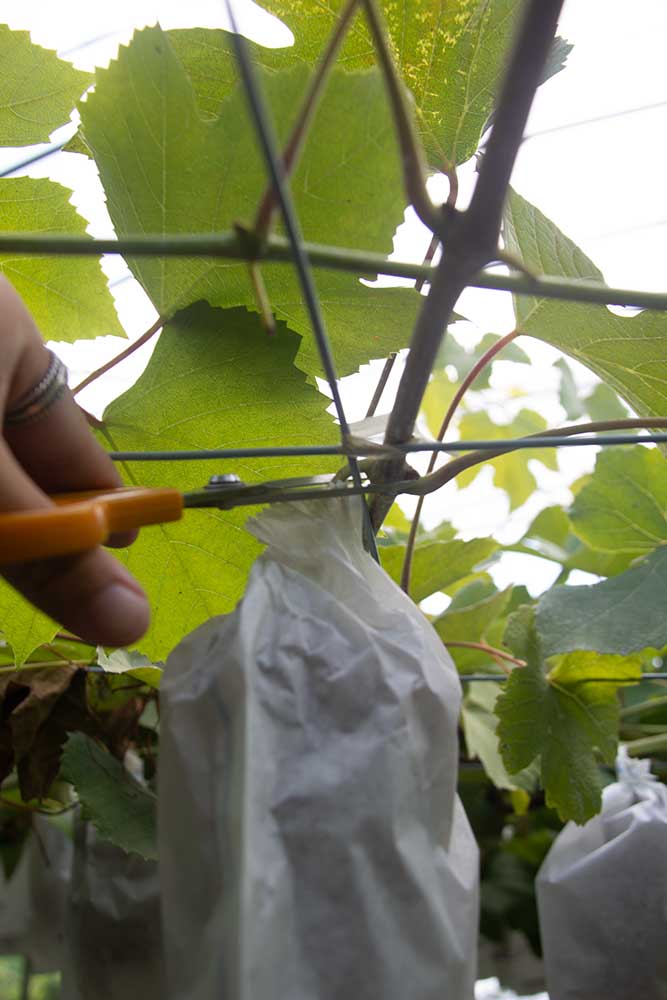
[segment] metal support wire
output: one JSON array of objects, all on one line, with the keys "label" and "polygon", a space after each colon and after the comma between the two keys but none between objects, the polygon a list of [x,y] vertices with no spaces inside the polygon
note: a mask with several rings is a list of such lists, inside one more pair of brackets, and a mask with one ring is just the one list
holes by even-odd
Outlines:
[{"label": "metal support wire", "polygon": [[[177,235],[145,234],[109,239],[97,239],[69,234],[0,233],[0,252],[25,255],[96,256],[103,254],[144,257],[181,257],[242,260],[260,262],[264,260],[280,263],[294,263],[288,241],[280,235],[270,235],[263,246],[249,250],[247,235],[234,230],[211,234],[181,234]],[[504,275],[485,270],[470,278],[468,287],[585,304],[613,305],[667,312],[667,293],[607,286],[598,281],[563,278],[551,275],[533,276],[516,272]],[[437,269],[432,265],[389,259],[381,253],[318,244],[304,241],[303,245],[312,266],[355,273],[359,277],[374,278],[380,274],[430,283]]]},{"label": "metal support wire", "polygon": [[31,165],[55,154],[63,150],[64,146],[70,141],[69,137],[61,142],[50,145],[43,149],[9,165],[0,172],[0,180],[9,177],[14,173]]},{"label": "metal support wire", "polygon": [[[245,39],[239,32],[231,2],[224,0],[233,33],[231,37],[240,74],[271,180],[278,200],[289,240],[297,272],[320,356],[331,392],[344,441],[349,434],[349,428],[338,386],[336,370],[307,255],[281,158],[276,152],[277,146],[273,129],[260,90]],[[378,564],[379,556],[367,506],[363,501],[364,515],[364,535],[367,548]],[[361,477],[356,459],[350,457],[349,464],[354,485],[361,488]]]},{"label": "metal support wire", "polygon": [[667,443],[667,432],[640,435],[622,434],[593,435],[577,437],[561,437],[555,436],[522,440],[511,439],[417,442],[393,446],[385,450],[381,445],[370,444],[366,451],[361,447],[349,447],[342,445],[327,445],[244,448],[159,451],[112,451],[108,453],[113,461],[162,461],[225,460],[279,457],[324,456],[362,456],[372,454],[377,457],[386,454],[390,456],[398,451],[405,453],[437,452],[494,451],[505,448],[515,450],[537,449],[549,447],[621,446],[634,444]]},{"label": "metal support wire", "polygon": [[[630,686],[649,681],[667,681],[667,672],[646,672],[641,675],[641,677],[632,679],[628,678],[608,677],[587,678],[580,683],[612,683],[625,686]],[[507,682],[509,675],[504,673],[500,674],[488,674],[481,673],[477,674],[459,674],[460,681],[463,683],[482,682],[492,682],[503,683]],[[525,669],[522,667],[517,667],[513,669],[520,670]]]}]

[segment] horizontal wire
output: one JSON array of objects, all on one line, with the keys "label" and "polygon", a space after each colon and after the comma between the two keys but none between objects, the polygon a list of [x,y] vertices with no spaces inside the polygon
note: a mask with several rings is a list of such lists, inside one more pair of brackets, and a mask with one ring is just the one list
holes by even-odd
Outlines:
[{"label": "horizontal wire", "polygon": [[437,452],[456,452],[509,449],[520,450],[559,447],[609,446],[656,443],[667,443],[667,432],[651,434],[633,435],[629,434],[570,437],[551,437],[524,439],[509,439],[431,442],[417,442],[387,447],[370,443],[368,449],[338,445],[327,445],[216,449],[145,451],[112,451],[108,453],[113,461],[178,461],[313,456],[340,456],[391,455],[398,451],[406,453]]},{"label": "horizontal wire", "polygon": [[601,240],[638,232],[643,232],[667,226],[667,218],[661,218],[661,219],[653,221],[605,231],[600,233],[594,233],[584,238],[591,240]]},{"label": "horizontal wire", "polygon": [[[633,685],[648,681],[660,680],[667,681],[667,672],[648,672],[643,674],[638,678],[600,677],[582,679],[579,683],[610,683],[628,685]],[[500,674],[458,674],[462,683],[483,682],[492,682],[505,683],[510,675],[504,673]],[[526,669],[523,667],[517,667],[513,670],[521,670]]]},{"label": "horizontal wire", "polygon": [[0,179],[8,178],[15,172],[62,151],[65,145],[70,141],[71,137],[61,142],[53,144],[14,163],[0,171]]},{"label": "horizontal wire", "polygon": [[[648,672],[643,674],[638,678],[600,677],[588,678],[579,683],[612,683],[620,685],[630,686],[649,681],[667,681],[667,672]],[[458,673],[461,683],[488,682],[506,683],[509,675],[504,673],[500,674],[485,673],[465,674]],[[89,672],[95,672],[106,673],[105,669],[100,666],[90,666],[83,668]],[[516,667],[515,670],[523,670],[523,667]]]},{"label": "horizontal wire", "polygon": [[667,100],[637,106],[584,119],[563,123],[559,125],[536,131],[525,135],[523,141],[527,141],[544,136],[603,122],[667,107]]},{"label": "horizontal wire", "polygon": [[[277,234],[268,238],[265,246],[259,254],[237,231],[226,231],[215,235],[188,234],[168,237],[150,234],[119,239],[97,239],[75,236],[47,234],[9,233],[0,234],[0,253],[9,252],[20,254],[87,256],[105,254],[119,254],[127,256],[182,256],[293,263],[289,241]],[[626,306],[667,311],[667,292],[651,292],[607,286],[598,282],[565,279],[547,275],[538,277],[521,274],[498,275],[483,271],[470,281],[470,286],[489,290],[508,291],[517,294],[591,304]],[[375,277],[379,274],[429,282],[435,270],[433,266],[403,261],[389,260],[380,254],[305,242],[303,246],[312,266],[352,272],[360,276]]]}]

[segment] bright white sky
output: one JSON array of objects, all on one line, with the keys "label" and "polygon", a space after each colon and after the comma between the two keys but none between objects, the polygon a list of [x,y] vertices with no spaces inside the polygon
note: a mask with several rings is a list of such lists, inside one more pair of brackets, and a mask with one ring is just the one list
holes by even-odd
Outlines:
[{"label": "bright white sky", "polygon": [[[611,284],[664,291],[667,253],[667,197],[665,193],[665,137],[667,133],[667,77],[664,71],[664,51],[667,38],[667,4],[662,0],[634,0],[631,8],[621,0],[567,0],[559,33],[574,45],[566,70],[539,90],[512,184],[549,216],[597,262]],[[159,21],[166,28],[195,26],[226,27],[223,0],[116,0],[111,4],[61,0],[0,0],[0,18],[15,28],[29,29],[35,42],[55,49],[84,69],[106,64],[135,28]],[[593,454],[569,450],[560,451],[561,475],[539,472],[540,491],[520,513],[509,516],[504,495],[490,487],[488,471],[463,493],[449,488],[424,508],[426,525],[436,523],[446,512],[467,536],[496,532],[505,540],[518,537],[522,526],[544,505],[569,501],[568,483],[592,464]],[[557,353],[524,337],[521,343],[535,361],[527,386],[515,366],[496,365],[493,403],[509,416],[524,404],[540,410],[555,424],[564,418],[553,391],[559,382],[551,365]],[[81,157],[62,155],[46,159],[29,170],[35,175],[50,176],[75,189],[73,201],[90,222],[94,235],[111,235],[92,165]],[[513,325],[509,296],[495,293],[468,292],[460,308],[478,322],[480,330],[461,334],[475,339],[486,331],[507,332]],[[113,288],[121,319],[132,338],[151,324],[154,311],[134,282],[124,281]],[[116,337],[58,347],[76,380],[124,346]],[[236,4],[242,28],[265,45],[290,44],[290,33],[250,2]],[[527,577],[535,591],[550,584],[554,567],[529,557],[507,557],[495,575],[499,585]],[[345,381],[345,400],[352,420],[362,416],[380,365]],[[136,359],[107,382],[107,389],[97,384],[81,402],[96,412],[136,377]],[[421,260],[426,236],[410,217],[397,235],[396,256]],[[114,281],[127,273],[121,261],[108,257],[104,268]],[[26,149],[0,154],[0,166],[17,161]],[[462,190],[471,185],[473,171],[462,168]],[[530,397],[515,401],[516,391],[531,388]],[[380,408],[386,412],[391,402],[390,388]],[[591,385],[590,376],[581,369],[582,384]],[[400,372],[398,365],[389,387],[395,384]]]}]

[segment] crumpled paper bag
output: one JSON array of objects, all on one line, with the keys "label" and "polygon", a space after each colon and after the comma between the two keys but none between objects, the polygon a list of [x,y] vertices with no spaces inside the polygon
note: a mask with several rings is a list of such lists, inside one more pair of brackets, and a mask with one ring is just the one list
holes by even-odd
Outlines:
[{"label": "crumpled paper bag", "polygon": [[0,954],[21,954],[27,957],[31,973],[62,972],[61,1000],[128,1000],[132,998],[163,998],[164,987],[158,867],[99,838],[92,826],[79,818],[74,821],[74,839],[63,828],[42,815],[34,815],[32,831],[11,879],[4,881],[0,898]]},{"label": "crumpled paper bag", "polygon": [[77,818],[75,826],[71,877],[66,900],[64,944],[61,963],[62,975],[61,998],[65,1000],[160,1000],[165,996],[158,869],[156,863],[131,854],[100,838],[90,824]]},{"label": "crumpled paper bag", "polygon": [[617,762],[618,781],[604,788],[602,811],[582,827],[570,822],[556,838],[535,880],[548,991],[551,1000],[667,1000],[667,789],[650,772],[650,762],[630,759],[622,747]]},{"label": "crumpled paper bag", "polygon": [[0,954],[21,954],[27,957],[32,973],[54,972],[60,968],[64,938],[64,924],[67,892],[72,862],[72,842],[65,832],[44,816],[34,815],[33,827],[11,878],[0,875]]},{"label": "crumpled paper bag", "polygon": [[456,793],[460,683],[451,659],[425,617],[362,549],[360,503],[333,500],[276,506],[252,522],[251,529],[268,548],[254,566],[243,598],[233,614],[213,619],[188,636],[169,657],[161,690],[161,745],[159,787],[160,849],[168,996],[174,1000],[462,1000],[473,1000],[478,916],[478,850]]}]

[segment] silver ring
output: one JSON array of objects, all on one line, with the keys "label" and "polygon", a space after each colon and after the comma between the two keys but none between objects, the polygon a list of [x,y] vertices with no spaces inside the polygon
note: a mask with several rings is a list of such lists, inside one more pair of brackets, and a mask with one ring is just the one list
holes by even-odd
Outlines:
[{"label": "silver ring", "polygon": [[14,426],[30,424],[40,419],[62,396],[67,386],[68,373],[66,367],[54,352],[49,350],[50,361],[46,372],[34,386],[19,398],[13,407],[5,412],[4,421],[6,425]]}]

